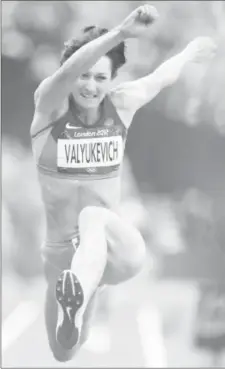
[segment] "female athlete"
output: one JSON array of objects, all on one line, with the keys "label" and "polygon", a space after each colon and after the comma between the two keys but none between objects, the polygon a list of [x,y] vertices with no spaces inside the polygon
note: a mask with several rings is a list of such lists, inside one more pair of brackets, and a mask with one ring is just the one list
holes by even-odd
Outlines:
[{"label": "female athlete", "polygon": [[112,81],[120,67],[125,63],[124,48],[124,40],[143,36],[158,17],[156,9],[149,5],[144,5],[133,11],[121,24],[110,31],[92,26],[85,28],[77,39],[71,40],[67,45],[63,54],[60,67],[55,73],[40,84],[35,93],[35,111],[31,128],[32,146],[37,166],[39,179],[46,216],[46,237],[43,249],[44,268],[47,284],[45,315],[49,344],[55,358],[60,361],[68,361],[88,336],[90,321],[97,292],[102,285],[117,284],[134,276],[141,270],[145,256],[145,245],[139,232],[120,218],[117,212],[120,199],[120,177],[127,133],[135,112],[149,102],[165,87],[175,82],[187,62],[203,57],[207,58],[213,54],[215,47],[213,41],[208,38],[200,38],[191,42],[182,52],[164,63],[152,73],[140,79],[112,88]]}]

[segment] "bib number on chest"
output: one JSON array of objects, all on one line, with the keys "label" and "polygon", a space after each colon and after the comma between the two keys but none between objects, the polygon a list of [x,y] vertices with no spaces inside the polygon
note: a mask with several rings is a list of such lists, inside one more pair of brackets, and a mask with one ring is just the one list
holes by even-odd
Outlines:
[{"label": "bib number on chest", "polygon": [[57,148],[57,166],[60,168],[88,168],[109,167],[117,165],[121,163],[123,155],[123,141],[121,136],[110,136],[112,137],[93,138],[71,139],[58,139]]}]

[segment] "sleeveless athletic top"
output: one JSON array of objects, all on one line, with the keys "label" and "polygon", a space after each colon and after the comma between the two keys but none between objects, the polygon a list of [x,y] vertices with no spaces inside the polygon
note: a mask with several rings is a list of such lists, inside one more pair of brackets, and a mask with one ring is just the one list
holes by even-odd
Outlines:
[{"label": "sleeveless athletic top", "polygon": [[[115,177],[119,175],[121,165],[123,158],[125,145],[127,134],[127,130],[117,113],[108,95],[102,102],[102,115],[99,121],[95,125],[87,127],[82,123],[77,115],[74,101],[71,95],[69,101],[69,106],[65,114],[55,121],[50,123],[48,126],[32,136],[37,166],[39,171],[59,177],[67,177],[79,179],[97,179]],[[40,148],[34,143],[40,134],[45,132],[45,139]]]}]

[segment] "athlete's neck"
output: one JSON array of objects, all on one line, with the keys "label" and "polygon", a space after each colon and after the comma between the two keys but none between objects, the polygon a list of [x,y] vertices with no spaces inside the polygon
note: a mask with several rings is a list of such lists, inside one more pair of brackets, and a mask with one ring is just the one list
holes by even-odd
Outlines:
[{"label": "athlete's neck", "polygon": [[74,106],[74,112],[75,114],[83,124],[90,127],[96,124],[100,119],[102,112],[102,103],[99,107],[95,108],[85,109],[77,104],[76,104],[75,100],[73,104]]},{"label": "athlete's neck", "polygon": [[100,118],[100,108],[95,109],[83,109],[79,107],[77,109],[77,114],[82,123],[83,123],[87,126],[91,126],[96,124]]}]

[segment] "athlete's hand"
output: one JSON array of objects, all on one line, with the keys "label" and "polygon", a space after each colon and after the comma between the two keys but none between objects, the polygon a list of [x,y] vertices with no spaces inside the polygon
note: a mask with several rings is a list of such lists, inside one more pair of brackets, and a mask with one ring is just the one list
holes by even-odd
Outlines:
[{"label": "athlete's hand", "polygon": [[146,33],[146,31],[155,21],[159,16],[157,11],[156,8],[150,5],[146,4],[135,9],[122,23],[119,27],[121,32],[125,38],[132,38],[140,36]]},{"label": "athlete's hand", "polygon": [[217,48],[217,46],[213,39],[209,37],[197,37],[197,38],[190,42],[187,46],[184,51],[186,54],[188,59],[192,62],[200,63],[211,60],[215,55]]}]

